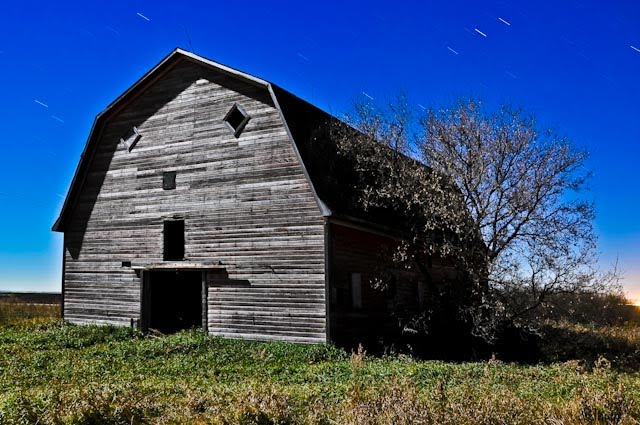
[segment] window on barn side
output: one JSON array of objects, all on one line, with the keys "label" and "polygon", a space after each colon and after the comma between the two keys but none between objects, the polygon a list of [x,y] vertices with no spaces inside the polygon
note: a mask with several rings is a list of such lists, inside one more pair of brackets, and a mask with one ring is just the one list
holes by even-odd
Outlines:
[{"label": "window on barn side", "polygon": [[168,220],[164,222],[164,260],[184,260],[185,247],[184,228],[184,220]]},{"label": "window on barn side", "polygon": [[418,297],[418,302],[420,310],[424,309],[425,305],[425,293],[424,284],[422,280],[419,280],[417,285]]},{"label": "window on barn side", "polygon": [[240,136],[250,118],[250,117],[239,104],[234,104],[224,118],[224,122],[230,129],[233,133],[236,138]]},{"label": "window on barn side", "polygon": [[352,309],[362,309],[362,277],[361,273],[351,273],[351,291]]}]

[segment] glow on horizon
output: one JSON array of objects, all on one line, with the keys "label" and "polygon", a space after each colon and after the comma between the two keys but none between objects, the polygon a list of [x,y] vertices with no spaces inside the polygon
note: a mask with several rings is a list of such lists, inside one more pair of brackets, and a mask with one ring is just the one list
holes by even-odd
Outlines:
[{"label": "glow on horizon", "polygon": [[632,290],[634,291],[625,291],[625,294],[630,304],[640,307],[640,291],[636,290]]}]

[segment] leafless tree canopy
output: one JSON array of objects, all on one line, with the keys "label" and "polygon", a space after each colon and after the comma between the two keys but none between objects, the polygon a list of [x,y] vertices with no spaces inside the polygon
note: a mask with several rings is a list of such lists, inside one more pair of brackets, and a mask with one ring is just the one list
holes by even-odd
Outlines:
[{"label": "leafless tree canopy", "polygon": [[428,276],[427,258],[435,256],[452,261],[469,276],[477,296],[475,305],[467,307],[479,328],[487,327],[485,321],[505,320],[526,323],[536,319],[536,311],[551,293],[598,291],[611,288],[616,281],[615,273],[601,273],[596,270],[596,237],[593,230],[594,204],[586,198],[590,173],[585,169],[586,152],[573,147],[569,140],[550,130],[540,130],[534,119],[518,109],[504,106],[494,113],[488,113],[475,101],[462,102],[447,110],[429,111],[418,117],[413,115],[405,98],[400,99],[383,108],[369,104],[360,104],[346,121],[360,132],[355,133],[344,126],[336,126],[334,134],[339,143],[341,153],[349,157],[363,177],[358,184],[361,201],[366,208],[387,208],[401,213],[410,237],[396,255],[399,261],[414,264]]}]

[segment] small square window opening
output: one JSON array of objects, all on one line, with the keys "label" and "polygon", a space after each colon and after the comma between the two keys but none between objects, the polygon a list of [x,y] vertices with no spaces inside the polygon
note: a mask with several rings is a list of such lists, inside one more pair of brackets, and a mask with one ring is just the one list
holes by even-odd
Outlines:
[{"label": "small square window opening", "polygon": [[176,173],[175,171],[172,171],[168,172],[163,172],[163,189],[166,190],[172,190],[176,188]]},{"label": "small square window opening", "polygon": [[236,103],[229,111],[225,116],[224,121],[228,127],[232,130],[236,138],[240,136],[250,118],[250,116]]}]

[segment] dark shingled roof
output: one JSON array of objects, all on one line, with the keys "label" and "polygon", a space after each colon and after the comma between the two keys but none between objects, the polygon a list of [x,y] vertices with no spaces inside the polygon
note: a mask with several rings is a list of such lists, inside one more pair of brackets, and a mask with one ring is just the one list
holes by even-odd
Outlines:
[{"label": "dark shingled roof", "polygon": [[347,182],[353,181],[352,171],[353,167],[345,164],[343,159],[337,155],[336,143],[332,140],[330,127],[338,123],[338,119],[285,90],[272,84],[274,93],[277,99],[299,153],[318,196],[333,214],[341,213],[345,214],[354,213],[352,204],[355,194],[352,188]]},{"label": "dark shingled roof", "polygon": [[[397,230],[403,228],[403,216],[397,212],[371,208],[365,212],[359,200],[359,193],[355,185],[363,178],[358,173],[354,164],[344,155],[339,155],[336,141],[332,139],[336,134],[332,130],[340,126],[348,135],[350,130],[356,135],[357,131],[340,120],[306,101],[277,86],[272,85],[273,89],[302,160],[318,196],[330,211],[331,216],[351,220],[364,221],[371,225],[383,226]],[[408,161],[415,162],[408,157],[404,157]],[[424,167],[416,162],[416,166]],[[342,137],[345,132],[340,130]]]}]

